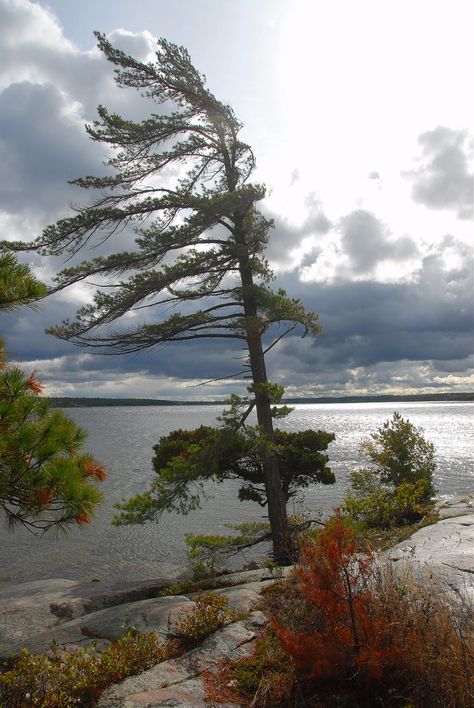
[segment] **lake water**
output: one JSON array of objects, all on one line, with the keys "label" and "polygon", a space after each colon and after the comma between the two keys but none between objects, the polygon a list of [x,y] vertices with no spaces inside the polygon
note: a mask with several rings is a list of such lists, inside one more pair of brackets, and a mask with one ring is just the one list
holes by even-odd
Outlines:
[{"label": "lake water", "polygon": [[[112,528],[110,522],[114,513],[113,504],[146,489],[155,475],[151,465],[152,447],[160,437],[177,428],[193,428],[203,424],[212,424],[221,411],[219,406],[173,406],[168,407],[128,407],[67,409],[66,413],[89,433],[86,448],[109,468],[109,479],[100,486],[104,494],[104,502],[93,521],[84,530],[72,529],[65,535],[47,534],[39,538],[21,529],[10,534],[4,527],[0,532],[0,585],[36,579],[53,578],[129,580],[175,574],[186,564],[184,533],[228,533],[224,524],[262,519],[262,509],[251,502],[240,503],[236,497],[237,481],[208,487],[210,498],[204,501],[201,508],[185,517],[167,513],[159,523]],[[412,422],[424,428],[426,438],[435,444],[437,455],[436,485],[442,498],[474,490],[473,436],[474,428],[474,403],[435,402],[431,403],[300,404],[280,426],[289,430],[322,429],[336,433],[336,438],[329,448],[330,464],[336,476],[337,484],[329,486],[316,485],[304,492],[304,508],[327,514],[341,501],[347,488],[347,474],[362,463],[357,449],[360,440],[374,431],[397,410]]]}]

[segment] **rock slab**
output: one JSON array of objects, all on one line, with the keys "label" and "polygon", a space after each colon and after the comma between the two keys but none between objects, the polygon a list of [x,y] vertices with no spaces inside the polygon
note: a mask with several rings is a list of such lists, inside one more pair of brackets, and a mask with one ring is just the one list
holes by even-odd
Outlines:
[{"label": "rock slab", "polygon": [[106,582],[85,582],[62,579],[33,581],[5,587],[0,589],[0,656],[9,656],[11,647],[22,641],[26,647],[27,641],[36,635],[50,630],[71,620],[106,608],[151,598],[155,598],[172,582],[167,579],[159,578],[152,581],[123,583],[120,587]]},{"label": "rock slab", "polygon": [[248,655],[252,651],[254,641],[267,622],[265,615],[260,610],[250,614],[247,619],[229,625],[211,635],[197,648],[176,659],[161,663],[137,676],[128,678],[103,693],[98,704],[99,708],[130,708],[164,706],[209,706],[205,700],[204,689],[201,678],[202,673],[213,669],[219,661],[225,658],[237,658]]},{"label": "rock slab", "polygon": [[413,536],[387,551],[387,557],[396,564],[406,561],[410,563],[421,576],[436,578],[457,594],[474,600],[474,494],[468,494],[461,497],[457,497],[442,505],[440,511],[441,520],[434,524],[420,529]]}]

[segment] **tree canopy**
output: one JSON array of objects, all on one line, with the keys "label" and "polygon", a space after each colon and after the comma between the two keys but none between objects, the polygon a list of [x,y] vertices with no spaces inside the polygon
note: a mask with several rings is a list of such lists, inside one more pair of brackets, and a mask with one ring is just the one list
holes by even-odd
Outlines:
[{"label": "tree canopy", "polygon": [[[279,560],[288,560],[288,531],[285,502],[274,438],[271,403],[264,354],[283,336],[301,324],[303,333],[320,334],[317,314],[306,312],[301,302],[269,287],[272,275],[263,254],[271,224],[255,207],[265,195],[265,187],[249,181],[256,164],[252,149],[240,137],[242,126],[231,107],[218,100],[206,86],[204,77],[195,69],[186,50],[160,38],[154,62],[143,63],[112,46],[104,34],[96,33],[100,50],[114,66],[118,87],[137,89],[159,109],[140,122],[132,121],[98,106],[98,120],[85,127],[91,139],[110,148],[106,175],[81,177],[72,183],[97,194],[87,205],[76,209],[76,214],[51,225],[32,244],[9,244],[11,248],[37,250],[43,254],[76,256],[83,247],[101,246],[101,251],[131,227],[136,233],[134,249],[113,251],[64,269],[56,278],[55,290],[92,278],[99,286],[93,303],[80,308],[75,319],[49,329],[57,337],[107,353],[136,352],[172,342],[201,339],[235,340],[247,348],[248,358],[241,372],[251,379],[259,427],[269,444],[262,468],[275,551]],[[272,326],[283,323],[285,327],[270,340]]]},{"label": "tree canopy", "polygon": [[[262,507],[267,505],[267,499],[262,461],[265,457],[264,443],[257,427],[252,426],[237,430],[227,427],[215,428],[208,426],[201,426],[194,430],[176,430],[164,437],[154,447],[153,466],[157,475],[149,490],[117,506],[121,511],[114,523],[139,523],[156,518],[164,511],[173,510],[184,514],[199,506],[205,483],[209,481],[222,482],[227,479],[236,479],[241,482],[238,494],[240,500],[254,501]],[[323,454],[335,435],[319,430],[306,430],[298,432],[288,432],[275,429],[274,445],[278,455],[282,487],[285,503],[299,491],[313,483],[331,484],[335,482],[334,474],[327,465],[328,456]]]}]

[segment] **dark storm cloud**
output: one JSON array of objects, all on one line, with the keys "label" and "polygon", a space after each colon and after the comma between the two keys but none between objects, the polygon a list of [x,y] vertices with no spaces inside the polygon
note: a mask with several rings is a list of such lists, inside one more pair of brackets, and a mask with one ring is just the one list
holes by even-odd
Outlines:
[{"label": "dark storm cloud", "polygon": [[[96,39],[91,35],[91,51],[81,52],[65,39],[56,20],[44,7],[25,0],[10,0],[0,3],[0,111],[0,176],[2,187],[0,195],[0,209],[15,215],[13,226],[23,227],[23,234],[15,233],[6,237],[29,239],[37,233],[24,233],[24,224],[18,223],[23,214],[34,215],[35,226],[40,221],[44,227],[48,221],[64,213],[70,202],[87,200],[88,196],[67,184],[67,180],[88,174],[104,174],[103,162],[108,156],[107,150],[92,143],[84,130],[84,123],[95,120],[97,104],[101,103],[131,119],[140,119],[150,112],[150,103],[137,92],[121,90],[116,87],[112,68],[100,51],[94,49]],[[134,33],[116,29],[110,36],[113,43],[125,51],[131,51],[138,59],[149,60],[155,47],[153,37],[148,32]]]},{"label": "dark storm cloud", "polygon": [[[391,390],[401,385],[407,388],[447,387],[446,377],[458,376],[460,390],[470,386],[461,384],[472,363],[472,272],[469,249],[447,236],[437,250],[425,258],[417,277],[413,282],[391,283],[341,281],[327,285],[300,282],[296,273],[286,273],[274,285],[284,287],[293,295],[301,297],[307,309],[318,311],[325,335],[315,338],[287,337],[267,356],[270,377],[290,387],[289,392],[295,395],[300,391],[313,395],[361,390]],[[92,355],[82,358],[80,352],[69,344],[40,336],[42,326],[59,321],[66,311],[58,295],[57,300],[43,306],[38,313],[23,311],[8,339],[10,348],[27,360],[44,359],[44,372],[35,364],[45,383],[66,381],[93,396],[92,380],[96,387],[117,384],[132,375],[144,378],[140,395],[163,395],[163,386],[153,390],[153,382],[161,377],[173,377],[175,389],[178,381],[185,383],[228,376],[242,369],[244,352],[241,343],[195,341],[161,347],[133,356],[112,357]],[[174,397],[194,397],[221,396],[230,390],[245,391],[246,382],[241,378],[218,387],[182,388]],[[457,268],[447,269],[444,256],[455,247],[460,257]],[[72,312],[74,306],[71,302],[66,309]]]},{"label": "dark storm cloud", "polygon": [[102,171],[96,149],[76,121],[65,116],[65,102],[58,89],[49,84],[34,84],[25,81],[8,87],[0,95],[0,178],[2,185],[0,193],[0,208],[15,214],[19,212],[39,211],[48,215],[58,210],[58,204],[67,209],[68,200],[79,195],[79,190],[71,188],[66,182],[80,174],[89,173],[93,169]]},{"label": "dark storm cloud", "polygon": [[294,274],[286,274],[281,282],[290,292],[298,294],[308,308],[318,312],[324,329],[324,335],[316,340],[308,339],[298,345],[295,339],[285,341],[274,355],[274,363],[277,370],[288,371],[292,370],[321,382],[321,372],[362,367],[368,368],[383,363],[392,363],[398,369],[400,362],[424,362],[440,360],[442,370],[447,371],[447,361],[458,362],[450,369],[465,371],[469,368],[473,345],[472,336],[473,310],[471,253],[467,248],[457,244],[462,257],[458,267],[447,270],[443,258],[444,250],[453,246],[452,240],[448,237],[436,252],[424,259],[422,268],[415,281],[388,284],[373,282],[342,282],[325,285],[299,282]]},{"label": "dark storm cloud", "polygon": [[403,237],[396,239],[391,238],[391,234],[388,228],[370,212],[363,210],[356,210],[341,219],[342,244],[343,250],[350,259],[351,266],[355,274],[370,273],[380,261],[388,260],[402,261],[417,255],[418,251],[415,243],[410,237]]},{"label": "dark storm cloud", "polygon": [[468,219],[472,217],[473,209],[473,175],[470,163],[472,156],[472,141],[465,131],[455,130],[439,125],[436,129],[422,133],[418,140],[422,150],[421,165],[415,170],[403,174],[413,180],[412,196],[415,201],[433,209],[451,209],[455,211],[460,219]]}]

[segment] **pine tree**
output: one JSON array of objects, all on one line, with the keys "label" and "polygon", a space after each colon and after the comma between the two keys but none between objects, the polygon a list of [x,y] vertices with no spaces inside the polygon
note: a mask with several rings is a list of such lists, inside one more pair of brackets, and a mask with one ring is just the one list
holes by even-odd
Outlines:
[{"label": "pine tree", "polygon": [[0,253],[0,310],[13,310],[22,305],[32,304],[39,299],[45,296],[47,292],[47,288],[33,276],[28,266],[18,263],[12,253],[6,252]]},{"label": "pine tree", "polygon": [[[9,526],[22,525],[33,531],[43,531],[73,523],[80,525],[91,521],[91,514],[101,498],[101,493],[90,483],[92,479],[103,480],[106,476],[106,470],[88,454],[78,452],[85,439],[85,433],[60,411],[51,411],[49,401],[41,396],[42,387],[34,373],[29,376],[18,367],[6,364],[3,344],[0,339],[0,510],[5,516]],[[33,302],[46,294],[46,287],[34,277],[27,266],[19,264],[10,253],[0,254],[0,310],[8,310]]]},{"label": "pine tree", "polygon": [[[97,292],[94,303],[79,310],[76,318],[50,330],[56,336],[75,343],[99,348],[103,352],[130,353],[156,347],[163,343],[200,339],[236,340],[246,347],[258,423],[270,447],[264,463],[265,486],[276,560],[288,562],[288,529],[285,499],[282,490],[277,454],[272,446],[274,438],[271,403],[272,387],[268,381],[262,339],[275,323],[287,322],[287,333],[300,323],[304,333],[320,334],[317,315],[305,312],[300,300],[288,298],[284,291],[273,292],[268,285],[272,276],[263,255],[271,223],[255,207],[265,194],[264,186],[248,182],[256,164],[252,150],[239,136],[242,127],[231,107],[219,101],[206,87],[204,77],[194,68],[186,49],[159,39],[155,62],[143,63],[113,47],[103,34],[96,33],[100,50],[114,66],[117,86],[137,89],[162,110],[139,122],[129,121],[99,105],[97,121],[85,128],[93,141],[110,146],[113,156],[107,161],[112,173],[101,177],[86,176],[73,182],[86,190],[97,190],[100,195],[70,218],[61,219],[28,247],[49,255],[77,254],[84,245],[101,244],[131,225],[137,234],[135,249],[98,257],[62,271],[57,278],[58,290],[92,276],[96,280],[121,277]],[[130,327],[121,318],[131,311],[146,308],[150,314],[150,321]],[[14,244],[14,248],[24,249],[26,244]]]}]

